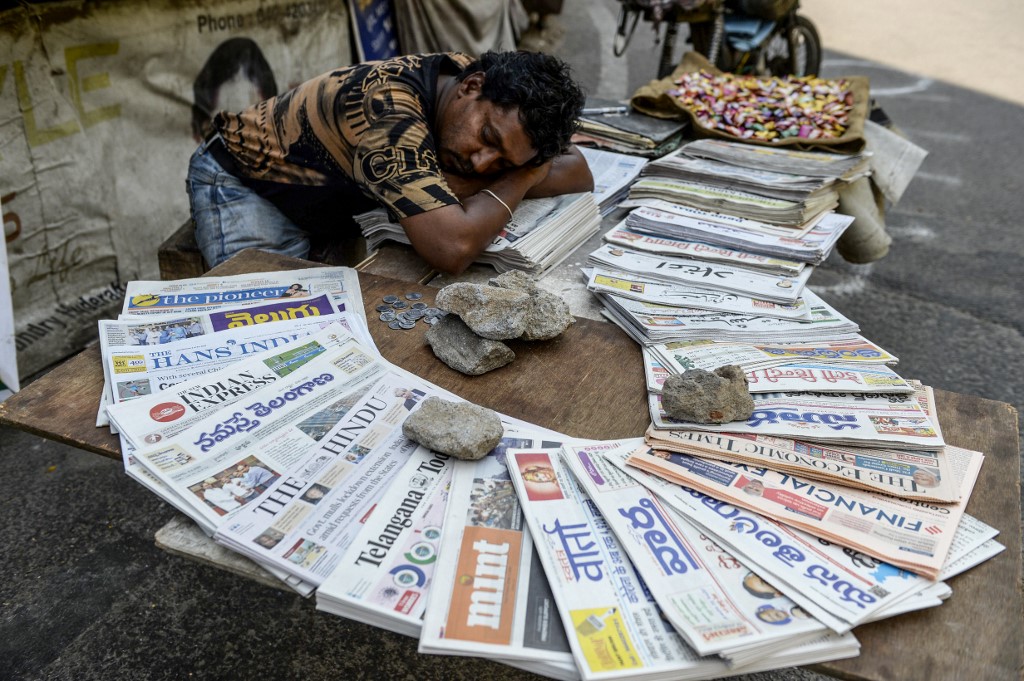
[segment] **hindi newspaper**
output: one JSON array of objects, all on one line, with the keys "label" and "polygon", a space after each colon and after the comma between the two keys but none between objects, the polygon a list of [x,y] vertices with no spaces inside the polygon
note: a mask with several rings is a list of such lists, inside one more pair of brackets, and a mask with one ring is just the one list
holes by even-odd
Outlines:
[{"label": "hindi newspaper", "polygon": [[687,486],[723,502],[747,509],[918,574],[936,579],[949,551],[954,533],[968,501],[984,457],[981,453],[950,446],[945,449],[959,483],[960,501],[951,504],[937,505],[922,501],[897,498],[844,486],[822,483],[763,468],[715,461],[673,452],[658,452],[644,445],[628,456],[627,463],[671,482]]},{"label": "hindi newspaper", "polygon": [[[884,365],[863,365],[859,367],[825,364],[799,363],[764,369],[745,371],[749,393],[779,392],[803,392],[812,390],[857,393],[907,394],[914,392],[914,386]],[[642,349],[645,369],[645,375],[648,391],[652,393],[661,393],[664,382],[671,374],[662,364],[653,351],[646,347]]]},{"label": "hindi newspaper", "polygon": [[691,258],[685,258],[646,254],[638,251],[623,248],[613,244],[605,244],[588,255],[588,262],[598,267],[627,272],[664,283],[679,284],[707,290],[725,292],[778,303],[792,304],[799,299],[807,281],[813,272],[813,267],[808,267],[796,276],[777,275],[728,263]]},{"label": "hindi newspaper", "polygon": [[479,656],[513,661],[575,665],[562,624],[557,615],[551,590],[540,566],[505,464],[507,449],[539,446],[558,447],[563,436],[508,429],[497,448],[478,461],[460,461],[455,464],[440,549],[443,559],[435,568],[434,579],[427,601],[419,647],[421,653]]},{"label": "hindi newspaper", "polygon": [[587,289],[595,293],[612,295],[649,304],[698,309],[712,312],[771,317],[796,320],[811,320],[810,308],[801,298],[790,304],[783,304],[736,294],[656,281],[645,277],[606,268],[592,267],[584,269],[588,278]]},{"label": "hindi newspaper", "polygon": [[588,165],[594,180],[594,198],[598,205],[602,217],[610,212],[627,195],[629,186],[639,175],[647,161],[637,156],[583,147],[578,147]]},{"label": "hindi newspaper", "polygon": [[821,641],[763,656],[749,666],[737,670],[716,656],[700,658],[676,633],[665,628],[662,613],[599,512],[562,463],[557,449],[510,450],[507,461],[514,485],[547,576],[576,661],[584,681],[595,679],[695,679],[776,668],[792,664],[793,654],[807,664],[809,655],[830,660],[857,654],[857,643],[850,639],[831,639],[812,651]]},{"label": "hindi newspaper", "polygon": [[640,443],[634,439],[582,446],[564,446],[562,458],[603,516],[668,619],[683,638],[701,655],[716,654],[731,659],[730,651],[740,649],[756,654],[820,637],[828,629],[776,590],[768,587],[762,580],[691,525],[663,506],[651,491],[607,461],[602,452],[631,451]]},{"label": "hindi newspaper", "polygon": [[653,426],[660,430],[678,429],[739,434],[765,435],[813,441],[823,443],[885,448],[890,447],[914,450],[942,448],[944,442],[940,432],[914,395],[862,393],[758,393],[752,394],[754,409],[749,419],[718,424],[704,424],[680,421],[668,416],[662,407],[660,395],[649,394]]}]

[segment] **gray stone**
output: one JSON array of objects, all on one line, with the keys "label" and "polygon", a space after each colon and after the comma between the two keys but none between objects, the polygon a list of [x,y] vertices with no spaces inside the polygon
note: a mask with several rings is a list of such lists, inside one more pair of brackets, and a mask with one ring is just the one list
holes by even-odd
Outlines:
[{"label": "gray stone", "polygon": [[701,369],[691,369],[680,375],[674,375],[665,380],[662,390],[662,405],[669,416],[674,419],[698,423],[722,423],[749,418],[754,411],[754,403],[749,391],[745,374],[739,366],[729,365],[718,368],[712,373]]},{"label": "gray stone", "polygon": [[530,296],[529,307],[526,317],[525,326],[521,338],[528,341],[539,340],[547,340],[557,337],[575,322],[567,304],[559,297],[538,287],[531,276],[519,270],[511,270],[489,280],[490,286],[525,292]]},{"label": "gray stone", "polygon": [[508,346],[501,342],[482,338],[475,334],[457,315],[445,315],[426,332],[425,337],[435,355],[448,366],[466,375],[479,375],[508,364],[515,359],[515,354]]},{"label": "gray stone", "polygon": [[445,287],[438,292],[435,303],[438,308],[459,315],[474,333],[484,338],[495,340],[518,338],[523,334],[529,309],[529,295],[523,292],[509,289],[459,282]]},{"label": "gray stone", "polygon": [[498,445],[504,431],[499,417],[494,411],[466,402],[452,402],[431,396],[415,411],[407,417],[403,424],[403,434],[408,438],[434,451],[465,460],[478,460]]}]

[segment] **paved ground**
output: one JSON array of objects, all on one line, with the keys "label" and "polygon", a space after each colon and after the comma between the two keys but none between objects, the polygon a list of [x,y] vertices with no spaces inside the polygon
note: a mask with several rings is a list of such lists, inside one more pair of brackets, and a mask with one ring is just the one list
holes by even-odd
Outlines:
[{"label": "paved ground", "polygon": [[[455,663],[416,654],[414,641],[316,612],[312,602],[162,553],[153,545],[153,535],[175,512],[123,475],[120,464],[0,428],[0,468],[6,473],[0,506],[0,679],[232,679],[256,676],[269,679],[462,679],[527,677],[490,662],[467,660]],[[824,75],[865,74],[871,77],[873,94],[911,139],[931,151],[921,171],[888,220],[894,242],[890,257],[874,265],[852,266],[835,257],[811,279],[837,308],[860,323],[864,334],[899,356],[901,373],[938,387],[1022,405],[1024,381],[1019,374],[1024,347],[1020,281],[1022,249],[1018,226],[1024,207],[1017,164],[1024,155],[1024,142],[1013,134],[1023,112],[1016,104],[828,49]],[[581,79],[593,92],[621,98],[654,75],[657,53],[646,33],[624,61],[609,56],[615,1],[567,0],[563,23],[571,29],[559,51],[575,64]],[[757,679],[814,678],[800,670],[753,676]]]}]

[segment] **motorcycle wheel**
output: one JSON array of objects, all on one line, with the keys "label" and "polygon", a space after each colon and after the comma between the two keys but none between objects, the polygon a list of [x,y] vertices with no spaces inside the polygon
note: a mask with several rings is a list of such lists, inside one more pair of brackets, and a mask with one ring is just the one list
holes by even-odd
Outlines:
[{"label": "motorcycle wheel", "polygon": [[773,60],[768,64],[772,74],[778,76],[792,75],[800,77],[819,74],[821,59],[821,44],[819,35],[813,23],[805,17],[796,14],[785,38],[787,45],[787,54],[785,59]]}]

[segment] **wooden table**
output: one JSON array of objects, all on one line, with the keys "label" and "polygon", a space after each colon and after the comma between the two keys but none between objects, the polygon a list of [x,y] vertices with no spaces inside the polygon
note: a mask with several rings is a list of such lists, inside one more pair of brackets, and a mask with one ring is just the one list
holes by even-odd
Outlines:
[{"label": "wooden table", "polygon": [[[863,646],[859,658],[814,666],[814,670],[843,679],[904,680],[1019,678],[1024,665],[1024,613],[1021,583],[1020,457],[1016,410],[1007,404],[940,390],[935,390],[940,422],[948,443],[985,452],[986,460],[966,511],[1000,530],[999,540],[1007,551],[951,581],[953,595],[945,605],[859,627],[854,631]],[[482,376],[467,377],[446,367],[433,356],[423,337],[425,324],[409,331],[392,330],[370,314],[369,330],[385,358],[471,401],[572,436],[605,439],[641,436],[649,423],[641,355],[635,343],[613,325],[582,318],[560,338],[546,343],[509,343],[518,357],[512,364]],[[95,345],[78,354],[0,405],[0,422],[50,439],[113,458],[121,458],[117,439],[93,423],[103,380],[98,349]],[[308,262],[249,250],[211,271],[213,275],[293,269],[311,266]],[[359,275],[365,307],[371,311],[384,295],[419,291],[429,303],[437,289],[364,272]]]}]

